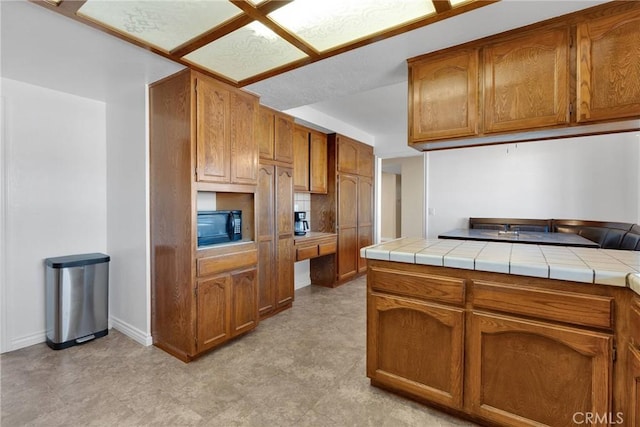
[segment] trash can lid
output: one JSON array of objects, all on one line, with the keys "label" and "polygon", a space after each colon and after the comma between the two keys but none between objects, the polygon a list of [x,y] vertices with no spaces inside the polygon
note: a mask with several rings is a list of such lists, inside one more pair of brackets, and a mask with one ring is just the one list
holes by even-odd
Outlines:
[{"label": "trash can lid", "polygon": [[110,261],[110,256],[102,253],[89,253],[87,254],[82,254],[72,255],[50,258],[46,258],[45,261],[46,265],[53,268],[64,268],[81,266],[94,264],[108,262]]}]

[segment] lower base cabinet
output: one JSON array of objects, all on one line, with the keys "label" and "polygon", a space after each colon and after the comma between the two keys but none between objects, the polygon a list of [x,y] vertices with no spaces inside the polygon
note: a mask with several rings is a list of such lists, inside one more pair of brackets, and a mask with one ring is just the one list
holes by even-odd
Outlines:
[{"label": "lower base cabinet", "polygon": [[474,413],[502,425],[517,426],[547,425],[552,426],[569,426],[575,424],[575,414],[608,414],[610,406],[610,382],[613,338],[609,335],[546,323],[486,313],[473,312],[471,316],[469,351],[469,399]]},{"label": "lower base cabinet", "polygon": [[[632,293],[629,289],[432,266],[398,263],[368,259],[367,264],[367,374],[372,384],[444,408],[481,423],[503,426],[564,426],[578,425],[601,426],[619,424],[640,427],[640,328],[633,339],[634,323],[630,319]],[[629,350],[615,352],[617,347]]]},{"label": "lower base cabinet", "polygon": [[389,296],[371,295],[368,302],[368,353],[367,372],[371,379],[389,386],[409,391],[413,394],[455,408],[462,408],[463,353],[464,339],[464,310]]},{"label": "lower base cabinet", "polygon": [[238,335],[248,331],[256,327],[258,322],[257,299],[257,269],[253,268],[247,270],[235,271],[200,280],[197,283],[197,331],[196,352],[200,353],[212,348]]}]

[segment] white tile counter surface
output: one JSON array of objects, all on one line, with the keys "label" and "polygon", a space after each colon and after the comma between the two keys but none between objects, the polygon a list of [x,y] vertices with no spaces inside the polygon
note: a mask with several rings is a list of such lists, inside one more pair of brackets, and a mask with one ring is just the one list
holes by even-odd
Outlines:
[{"label": "white tile counter surface", "polygon": [[402,238],[361,249],[361,256],[370,259],[439,266],[511,274],[614,286],[629,287],[640,295],[640,252],[633,251],[510,243],[441,239]]}]

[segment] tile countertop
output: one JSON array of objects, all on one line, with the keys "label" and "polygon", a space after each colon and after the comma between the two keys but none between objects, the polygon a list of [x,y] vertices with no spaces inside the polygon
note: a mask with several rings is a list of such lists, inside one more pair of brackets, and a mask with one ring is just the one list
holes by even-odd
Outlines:
[{"label": "tile countertop", "polygon": [[371,259],[457,268],[563,280],[623,287],[629,287],[640,296],[640,252],[633,251],[559,246],[443,239],[402,238],[361,249],[361,257]]}]

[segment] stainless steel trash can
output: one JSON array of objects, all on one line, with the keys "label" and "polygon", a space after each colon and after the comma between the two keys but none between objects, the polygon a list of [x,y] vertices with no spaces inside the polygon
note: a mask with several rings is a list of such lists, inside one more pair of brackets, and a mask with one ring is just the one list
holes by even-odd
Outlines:
[{"label": "stainless steel trash can", "polygon": [[100,253],[90,253],[50,258],[45,259],[46,269],[46,342],[50,348],[57,350],[83,343],[108,334],[108,273],[110,256]]}]

